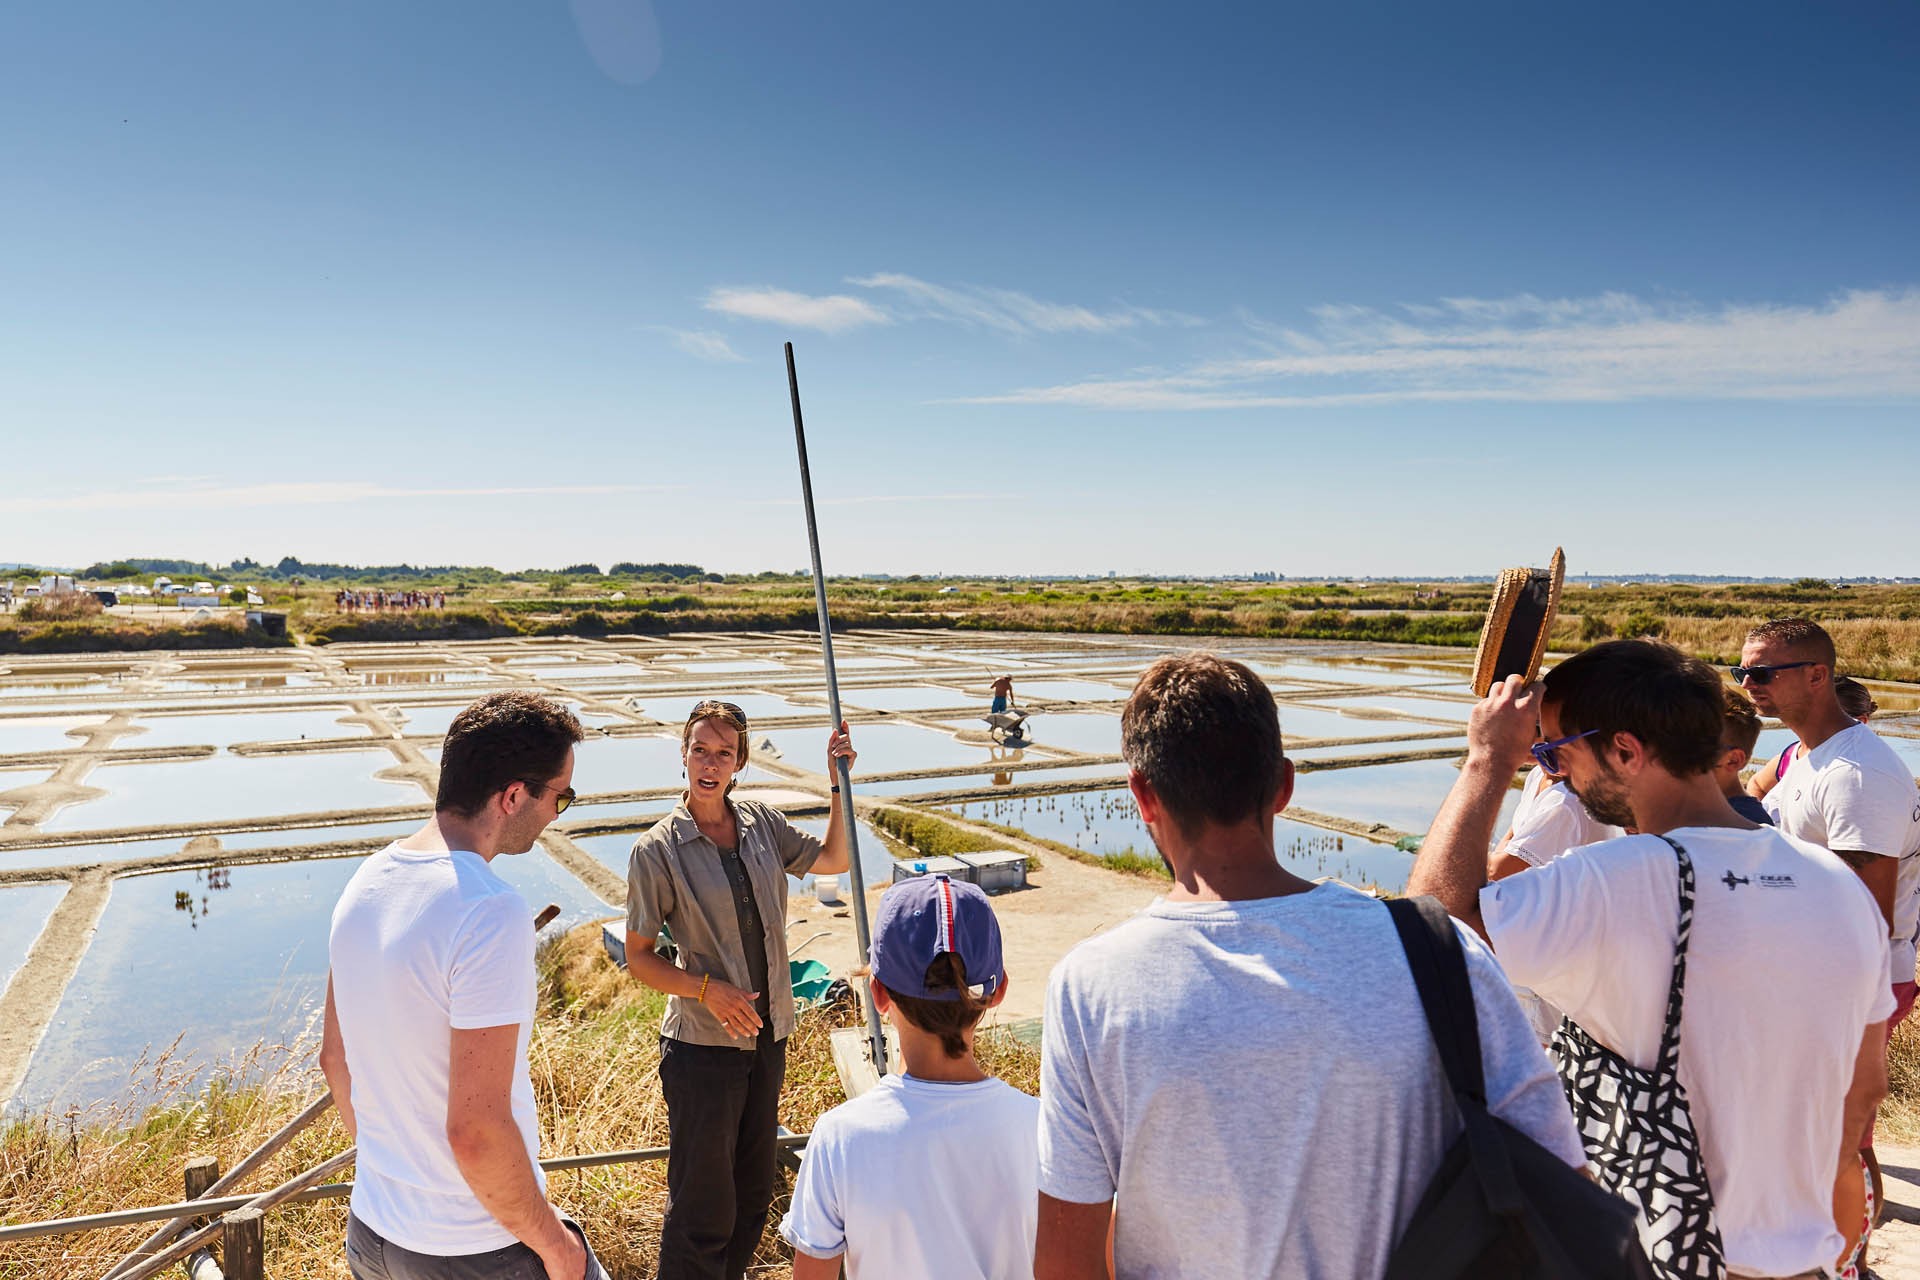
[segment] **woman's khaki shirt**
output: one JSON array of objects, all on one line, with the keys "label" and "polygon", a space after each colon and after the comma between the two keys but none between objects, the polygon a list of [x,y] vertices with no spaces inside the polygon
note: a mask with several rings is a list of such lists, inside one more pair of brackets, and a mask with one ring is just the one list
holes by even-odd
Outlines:
[{"label": "woman's khaki shirt", "polygon": [[[708,975],[747,991],[756,991],[758,978],[750,974],[732,890],[717,846],[702,833],[684,801],[637,840],[629,857],[627,929],[648,941],[666,924],[678,949],[678,966],[697,977]],[[792,826],[781,813],[762,802],[730,799],[735,814],[739,857],[751,884],[763,929],[768,968],[768,1001],[774,1039],[785,1039],[795,1022],[786,937],[788,876],[804,876],[824,850],[820,839]],[[669,996],[661,1034],[688,1043],[753,1050],[755,1036],[730,1036],[707,1006],[690,997]]]}]

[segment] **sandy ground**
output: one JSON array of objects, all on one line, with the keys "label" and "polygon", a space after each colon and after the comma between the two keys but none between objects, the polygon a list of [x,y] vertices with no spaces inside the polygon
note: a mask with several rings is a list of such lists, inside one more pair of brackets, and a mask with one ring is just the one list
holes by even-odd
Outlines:
[{"label": "sandy ground", "polygon": [[105,908],[111,889],[111,878],[105,871],[90,871],[75,876],[41,932],[22,967],[0,997],[0,1101],[11,1097],[24,1079],[28,1063],[59,1006],[67,984],[77,970]]},{"label": "sandy ground", "polygon": [[1883,1141],[1877,1146],[1887,1193],[1887,1207],[1880,1229],[1869,1244],[1868,1264],[1873,1274],[1885,1280],[1920,1280],[1920,1147],[1892,1145]]}]

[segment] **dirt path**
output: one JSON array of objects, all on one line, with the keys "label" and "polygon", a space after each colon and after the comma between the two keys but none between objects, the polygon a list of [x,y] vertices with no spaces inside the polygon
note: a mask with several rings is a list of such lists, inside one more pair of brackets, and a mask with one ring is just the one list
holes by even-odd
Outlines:
[{"label": "dirt path", "polygon": [[79,966],[106,905],[111,889],[111,877],[105,871],[92,871],[75,876],[67,893],[61,898],[22,965],[0,997],[0,1105],[11,1099],[25,1077],[28,1063],[58,1007],[68,983]]}]

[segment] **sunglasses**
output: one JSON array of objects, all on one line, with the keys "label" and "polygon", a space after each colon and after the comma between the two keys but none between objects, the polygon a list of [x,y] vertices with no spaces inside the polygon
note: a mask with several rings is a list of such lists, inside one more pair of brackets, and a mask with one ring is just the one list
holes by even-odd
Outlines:
[{"label": "sunglasses", "polygon": [[1730,674],[1736,684],[1744,684],[1750,680],[1754,686],[1764,686],[1770,684],[1777,672],[1816,665],[1812,660],[1778,664],[1745,666],[1735,665],[1730,668]]},{"label": "sunglasses", "polygon": [[709,699],[696,704],[689,715],[689,724],[718,712],[725,712],[736,720],[739,728],[746,729],[748,721],[746,714],[736,703]]},{"label": "sunglasses", "polygon": [[1553,774],[1562,774],[1567,771],[1562,768],[1558,753],[1559,748],[1600,732],[1596,729],[1581,732],[1550,741],[1533,744],[1530,749],[1532,756],[1546,772]]},{"label": "sunglasses", "polygon": [[[555,798],[555,810],[556,816],[566,811],[577,799],[575,788],[569,787],[557,792]],[[537,795],[550,789],[549,785],[522,779],[523,784]]]}]

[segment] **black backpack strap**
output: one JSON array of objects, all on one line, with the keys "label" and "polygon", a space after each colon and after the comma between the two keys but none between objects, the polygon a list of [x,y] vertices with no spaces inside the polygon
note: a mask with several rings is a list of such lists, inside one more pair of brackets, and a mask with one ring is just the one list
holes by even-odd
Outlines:
[{"label": "black backpack strap", "polygon": [[1385,904],[1399,936],[1446,1077],[1460,1111],[1472,1159],[1490,1207],[1496,1212],[1519,1213],[1523,1203],[1508,1153],[1486,1107],[1484,1075],[1475,1004],[1463,949],[1452,919],[1436,899],[1424,896],[1388,900]]},{"label": "black backpack strap", "polygon": [[1680,1026],[1684,1001],[1686,965],[1694,907],[1695,877],[1689,854],[1678,842],[1663,834],[1658,837],[1671,847],[1677,858],[1678,916],[1675,951],[1657,1068],[1669,1078],[1677,1080],[1680,1045]]}]

